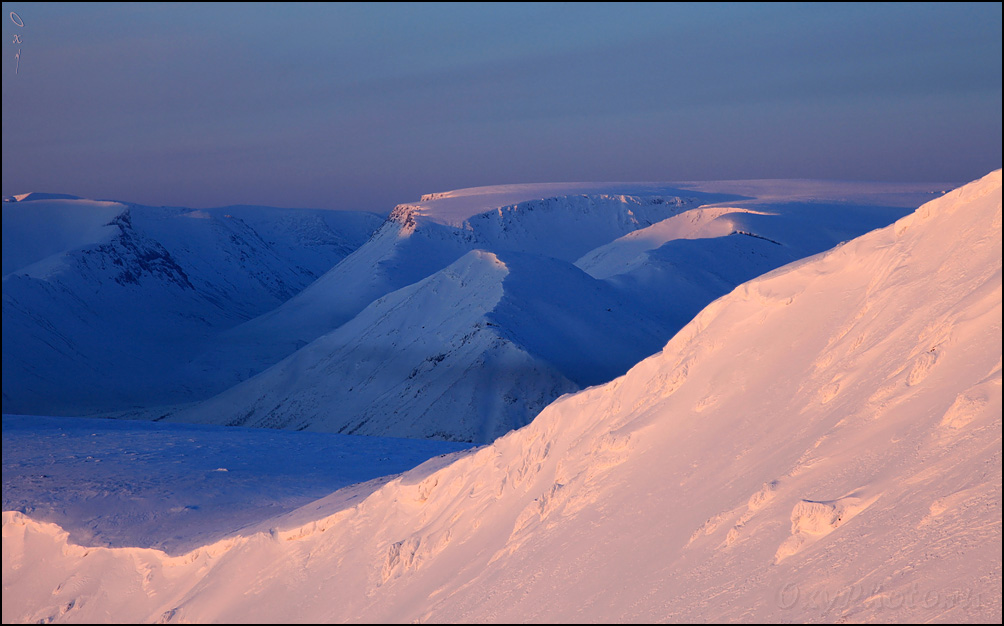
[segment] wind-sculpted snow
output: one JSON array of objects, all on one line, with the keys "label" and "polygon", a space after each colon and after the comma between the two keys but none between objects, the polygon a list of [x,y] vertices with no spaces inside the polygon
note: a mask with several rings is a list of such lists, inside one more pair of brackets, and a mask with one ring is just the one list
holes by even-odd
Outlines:
[{"label": "wind-sculpted snow", "polygon": [[213,335],[281,304],[365,241],[380,219],[371,214],[245,207],[203,210],[147,207],[110,202],[28,198],[3,205],[4,267],[3,290],[3,407],[7,412],[79,414],[195,399],[223,389],[208,378],[179,378],[176,373]]},{"label": "wind-sculpted snow", "polygon": [[434,460],[391,481],[357,504],[340,494],[262,526],[261,532],[227,539],[174,558],[153,550],[86,548],[69,544],[62,530],[7,511],[3,519],[4,621],[195,621],[510,622],[557,621],[680,622],[934,621],[1001,622],[1001,174],[1000,170],[925,205],[890,226],[743,284],[706,308],[661,350],[614,381],[556,400],[530,424],[445,465]]}]

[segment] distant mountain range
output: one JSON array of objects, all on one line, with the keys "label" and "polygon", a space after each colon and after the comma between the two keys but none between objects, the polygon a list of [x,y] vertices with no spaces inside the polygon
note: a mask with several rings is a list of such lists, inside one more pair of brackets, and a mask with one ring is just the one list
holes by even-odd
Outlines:
[{"label": "distant mountain range", "polygon": [[74,415],[107,413],[152,419],[476,442],[487,442],[526,423],[558,396],[610,380],[657,350],[707,304],[746,280],[894,221],[934,195],[931,186],[767,181],[760,183],[510,185],[432,194],[394,209],[384,223],[370,214],[246,207],[205,210],[150,207],[30,195],[4,205],[4,412]]}]

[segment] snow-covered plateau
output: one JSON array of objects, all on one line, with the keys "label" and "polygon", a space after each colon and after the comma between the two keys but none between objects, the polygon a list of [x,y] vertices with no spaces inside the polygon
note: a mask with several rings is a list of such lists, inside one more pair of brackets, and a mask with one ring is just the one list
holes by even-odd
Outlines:
[{"label": "snow-covered plateau", "polygon": [[[398,208],[375,234],[315,281],[269,310],[205,339],[208,348],[188,363],[189,372],[222,371],[241,382],[205,402],[169,411],[169,420],[194,421],[195,410],[252,426],[263,415],[290,429],[311,428],[283,407],[316,417],[350,399],[320,388],[361,385],[366,404],[397,396],[435,420],[453,438],[491,442],[465,451],[438,441],[410,453],[430,460],[399,475],[378,477],[401,440],[268,430],[278,446],[303,445],[301,469],[226,443],[227,432],[249,443],[256,430],[115,420],[116,434],[87,420],[4,419],[3,622],[599,622],[1002,621],[1001,170],[944,195],[916,186],[775,181],[552,189],[517,185],[432,195]],[[498,415],[513,389],[536,398],[541,380],[561,395],[523,427],[493,438],[518,423],[483,419]],[[8,403],[8,280],[6,226],[4,230],[4,404]],[[651,356],[631,365],[640,333],[669,332]],[[388,434],[392,404],[350,431]],[[354,439],[374,441],[385,464],[351,454]],[[464,375],[434,372],[447,365],[479,377],[478,366],[491,370],[464,396]],[[60,265],[22,255],[33,277],[52,276]],[[256,375],[239,374],[224,355],[243,353]],[[130,498],[146,513],[142,529],[130,526]],[[321,477],[325,447],[343,453]],[[194,526],[184,525],[185,505],[204,514]],[[80,246],[72,233],[52,247]],[[265,493],[249,495],[258,471]],[[354,463],[362,476],[337,469],[338,463]],[[288,395],[303,380],[315,392]],[[442,400],[423,400],[422,391],[439,390]],[[270,332],[284,348],[262,347]],[[326,480],[338,491],[316,498]],[[256,518],[249,497],[269,512]],[[141,450],[119,440],[146,439]],[[289,511],[295,498],[313,499]],[[93,473],[104,462],[117,469]]]}]

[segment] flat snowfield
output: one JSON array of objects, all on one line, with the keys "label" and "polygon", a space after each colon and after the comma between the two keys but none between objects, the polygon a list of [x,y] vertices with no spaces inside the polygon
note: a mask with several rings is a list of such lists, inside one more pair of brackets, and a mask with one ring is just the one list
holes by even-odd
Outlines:
[{"label": "flat snowfield", "polygon": [[[484,446],[433,459],[396,477],[344,488],[289,512],[213,536],[210,520],[226,518],[226,484],[194,503],[207,511],[202,540],[185,545],[175,524],[175,551],[112,541],[73,541],[89,527],[69,514],[60,524],[37,519],[24,498],[3,515],[3,622],[657,622],[1001,622],[1002,607],[1002,212],[1000,169],[869,233],[741,284],[708,305],[661,349],[614,380],[557,398],[530,423]],[[128,499],[113,495],[141,480],[127,468],[132,450],[115,442],[139,424],[120,422],[102,445],[97,431],[75,430],[46,454],[56,431],[12,428],[11,440],[40,442],[15,463],[36,510],[60,509],[40,473],[68,481],[109,461],[123,468],[102,479],[80,478],[80,492],[109,484],[106,515],[127,532]],[[185,476],[200,484],[248,472],[233,488],[247,495],[256,470],[264,475],[261,499],[279,499],[290,482],[277,457],[228,457],[223,439],[198,449],[199,438],[190,433],[185,462],[153,492],[189,494]],[[501,275],[494,253],[481,252],[463,261]],[[4,421],[4,509],[8,499],[8,426]],[[152,527],[138,534],[164,542]],[[162,450],[152,467],[171,463]]]},{"label": "flat snowfield", "polygon": [[70,532],[70,540],[78,544],[120,547],[155,547],[173,554],[183,553],[319,499],[349,485],[368,482],[370,490],[429,459],[467,449],[469,445],[445,442],[197,425],[170,424],[122,420],[3,415],[3,511],[19,510],[38,520],[56,523]]}]

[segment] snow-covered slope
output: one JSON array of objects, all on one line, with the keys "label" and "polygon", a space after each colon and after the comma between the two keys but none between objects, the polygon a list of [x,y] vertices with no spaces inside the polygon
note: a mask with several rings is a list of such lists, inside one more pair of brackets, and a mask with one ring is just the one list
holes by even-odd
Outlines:
[{"label": "snow-covered slope", "polygon": [[[881,193],[848,201],[822,187],[817,196],[786,198],[775,192],[734,205],[714,205],[688,210],[645,229],[634,232],[584,255],[576,264],[597,278],[603,278],[622,291],[625,298],[659,313],[674,333],[711,301],[729,292],[737,285],[788,263],[823,251],[866,232],[886,225],[909,212],[902,207],[874,204],[887,199]],[[855,186],[845,185],[843,191],[852,191]]]},{"label": "snow-covered slope", "polygon": [[110,222],[126,209],[126,205],[116,202],[105,202],[76,199],[30,200],[35,194],[24,194],[22,199],[15,203],[4,202],[2,206],[2,276],[6,275],[53,255],[86,245],[108,242],[118,230]]},{"label": "snow-covered slope", "polygon": [[[222,383],[234,384],[246,377],[245,369],[263,370],[318,337],[340,327],[379,297],[428,277],[476,248],[491,252],[518,251],[572,262],[593,248],[705,202],[735,197],[704,192],[686,192],[658,185],[545,184],[491,187],[428,195],[420,203],[399,205],[378,232],[364,245],[284,305],[222,334],[191,367],[193,377],[223,377]],[[635,196],[616,192],[633,188]],[[558,191],[567,195],[547,196]]]},{"label": "snow-covered slope", "polygon": [[[842,195],[858,190],[856,184],[820,184],[822,201],[799,189],[788,199],[775,191],[767,200],[730,196],[724,205],[700,203],[726,196],[679,197],[674,188],[639,185],[634,195],[583,194],[523,202],[484,211],[485,204],[537,191],[570,191],[557,185],[500,187],[432,195],[415,205],[400,205],[375,237],[323,277],[278,309],[220,336],[225,342],[193,364],[193,379],[224,375],[236,383],[248,369],[261,368],[307,342],[325,327],[336,327],[266,371],[204,403],[181,410],[158,409],[156,416],[182,421],[486,442],[530,421],[546,405],[562,394],[610,380],[660,347],[705,305],[745,280],[902,217],[909,209],[887,203],[910,201],[897,186],[875,186],[848,202]],[[354,314],[364,301],[399,283],[408,283]],[[474,247],[480,255],[455,258]],[[592,278],[567,263],[575,260]],[[913,200],[930,196],[914,189]],[[496,271],[500,255],[504,271]]]},{"label": "snow-covered slope", "polygon": [[174,372],[219,332],[280,305],[364,242],[381,219],[369,213],[243,207],[197,210],[68,199],[33,199],[34,194],[16,202],[3,203],[3,408],[7,412],[77,414],[191,399],[220,391],[207,379],[179,379]]},{"label": "snow-covered slope", "polygon": [[1000,170],[928,204],[884,229],[744,284],[709,306],[658,353],[616,380],[555,401],[531,424],[442,468],[427,464],[392,481],[353,507],[337,495],[262,527],[262,532],[221,541],[177,558],[153,550],[86,548],[68,545],[62,529],[9,512],[3,514],[4,621],[453,621],[898,621],[1001,621],[1001,174]]},{"label": "snow-covered slope", "polygon": [[487,442],[530,421],[541,409],[562,394],[610,380],[659,348],[670,331],[649,315],[624,303],[620,292],[562,260],[521,253],[474,251],[429,277],[379,299],[334,332],[320,338],[277,365],[214,398],[169,416],[169,420],[375,435]]}]

